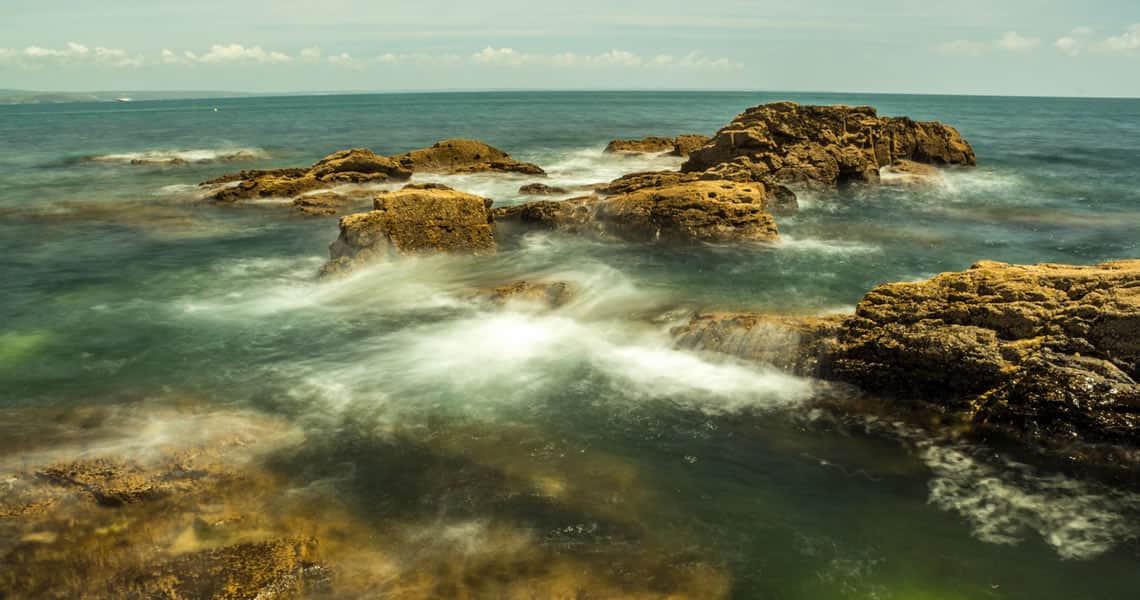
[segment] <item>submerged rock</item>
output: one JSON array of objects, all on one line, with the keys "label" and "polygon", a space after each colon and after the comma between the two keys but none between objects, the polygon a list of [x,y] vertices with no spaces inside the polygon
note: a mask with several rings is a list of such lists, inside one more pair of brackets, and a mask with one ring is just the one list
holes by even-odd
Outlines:
[{"label": "submerged rock", "polygon": [[37,475],[57,485],[74,488],[89,496],[99,504],[109,506],[117,506],[141,501],[161,495],[168,490],[161,481],[149,477],[135,465],[106,459],[91,459],[44,467]]},{"label": "submerged rock", "polygon": [[520,280],[492,288],[479,289],[474,296],[481,300],[496,304],[504,304],[514,301],[537,303],[549,308],[556,308],[563,305],[572,298],[574,290],[570,283],[562,281],[536,281]]},{"label": "submerged rock", "polygon": [[913,407],[926,407],[966,424],[971,432],[984,437],[995,434],[1057,457],[1131,471],[1140,466],[1140,288],[1140,260],[1127,260],[1091,266],[1027,265],[979,262],[966,271],[941,274],[927,281],[885,284],[867,293],[853,316],[826,320],[758,315],[701,315],[674,332],[681,346],[719,351],[780,366],[795,372],[845,382]]},{"label": "submerged rock", "polygon": [[390,157],[407,170],[418,172],[455,174],[485,172],[505,172],[535,175],[546,175],[538,165],[516,161],[508,153],[480,141],[469,139],[451,139],[441,141],[428,148],[419,149]]},{"label": "submerged rock", "polygon": [[373,194],[369,193],[350,194],[329,191],[301,195],[294,199],[292,204],[300,214],[308,216],[325,216],[334,215],[347,209],[351,209],[363,206],[367,207]]},{"label": "submerged rock", "polygon": [[943,180],[943,176],[940,170],[932,165],[906,160],[898,160],[882,169],[880,175],[884,184],[927,184],[936,183]]},{"label": "submerged rock", "polygon": [[569,190],[561,187],[554,187],[539,183],[532,183],[521,186],[518,191],[520,194],[529,195],[559,195],[569,193]]},{"label": "submerged rock", "polygon": [[714,312],[697,314],[685,325],[675,328],[671,332],[680,348],[717,352],[772,365],[794,374],[806,376],[819,376],[829,362],[843,316],[820,317],[749,313]]},{"label": "submerged rock", "polygon": [[670,177],[663,177],[663,185],[648,187],[627,187],[628,192],[601,196],[589,196],[562,201],[540,201],[495,210],[495,217],[500,220],[555,229],[602,233],[633,241],[667,241],[678,242],[754,240],[772,240],[778,238],[776,224],[770,212],[770,197],[764,184],[757,182],[746,183],[702,180],[669,183]]},{"label": "submerged rock", "polygon": [[373,211],[346,216],[340,219],[340,236],[329,246],[330,258],[324,269],[324,273],[332,273],[372,259],[397,254],[416,254],[436,252],[477,253],[493,252],[495,247],[490,200],[436,184],[409,185],[398,191],[381,193],[375,198]]},{"label": "submerged rock", "polygon": [[973,150],[953,127],[936,122],[917,122],[905,117],[879,117],[873,107],[823,106],[803,106],[789,102],[778,102],[748,109],[719,131],[709,143],[694,151],[681,170],[688,172],[705,171],[723,163],[742,161],[749,167],[780,183],[825,188],[852,182],[878,182],[880,168],[901,159],[936,165],[975,165],[976,160]]},{"label": "submerged rock", "polygon": [[692,152],[701,147],[711,139],[707,136],[696,134],[684,134],[673,138],[652,136],[635,140],[612,140],[603,151],[607,153],[632,154],[649,154],[668,153],[674,156],[687,156]]}]

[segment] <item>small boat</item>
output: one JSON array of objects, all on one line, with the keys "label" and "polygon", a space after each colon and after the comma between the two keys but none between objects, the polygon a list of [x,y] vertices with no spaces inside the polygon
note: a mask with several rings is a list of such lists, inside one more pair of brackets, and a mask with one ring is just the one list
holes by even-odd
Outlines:
[{"label": "small boat", "polygon": [[117,97],[113,100],[116,102],[132,102],[133,100],[132,98],[124,96],[120,96],[122,97]]}]

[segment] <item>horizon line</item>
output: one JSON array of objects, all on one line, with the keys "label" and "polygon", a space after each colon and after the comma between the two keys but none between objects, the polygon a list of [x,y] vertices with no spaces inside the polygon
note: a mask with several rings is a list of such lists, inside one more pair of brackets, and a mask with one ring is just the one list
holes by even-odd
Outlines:
[{"label": "horizon line", "polygon": [[[12,88],[0,88],[0,93],[38,95],[124,95],[133,93],[142,94],[195,94],[197,100],[218,99],[335,96],[362,95],[518,93],[725,93],[858,95],[1005,98],[1109,100],[1140,100],[1140,96],[1092,95],[1013,94],[1009,93],[968,93],[901,91],[833,90],[792,90],[743,88],[517,88],[439,88],[379,90],[301,90],[245,91],[210,89],[115,89],[83,90],[52,90]],[[174,101],[187,98],[154,98],[136,101],[141,102]],[[76,99],[52,103],[56,104],[89,102],[93,100]]]}]

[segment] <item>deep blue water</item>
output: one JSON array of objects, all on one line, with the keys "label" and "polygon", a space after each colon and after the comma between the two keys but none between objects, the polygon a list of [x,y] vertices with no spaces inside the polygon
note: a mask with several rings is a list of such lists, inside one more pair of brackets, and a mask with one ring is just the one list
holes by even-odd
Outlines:
[{"label": "deep blue water", "polygon": [[[898,432],[893,441],[836,430],[803,409],[816,385],[759,368],[671,350],[660,315],[699,308],[816,312],[848,311],[872,285],[965,268],[979,259],[1087,264],[1140,255],[1140,101],[837,94],[719,93],[520,92],[319,96],[0,107],[0,404],[7,408],[194,399],[208,407],[251,407],[298,422],[327,455],[308,458],[383,470],[384,459],[361,453],[367,439],[334,443],[346,418],[446,438],[478,428],[509,438],[521,429],[566,450],[632,468],[650,502],[630,507],[645,530],[627,549],[653,558],[679,543],[727,575],[735,598],[1129,598],[1140,585],[1135,497],[1093,484],[1055,485],[1055,480],[975,456],[977,449],[946,446]],[[602,182],[633,170],[676,167],[677,161],[602,156],[608,139],[694,132],[710,134],[748,106],[776,100],[874,105],[882,114],[939,120],[957,126],[979,155],[977,169],[949,171],[939,185],[879,187],[800,195],[801,211],[777,220],[785,242],[776,246],[705,246],[683,249],[589,241],[540,232],[503,241],[496,257],[411,259],[378,266],[346,281],[318,282],[314,276],[337,230],[335,219],[301,219],[277,204],[222,208],[203,203],[195,183],[240,168],[304,165],[338,149],[362,146],[392,154],[453,137],[476,137],[547,169],[553,185]],[[537,277],[570,280],[579,288],[579,299],[554,314],[478,308],[465,299],[472,288]],[[565,514],[456,501],[426,494],[407,501],[508,523],[544,538],[568,525]],[[505,205],[524,200],[515,192],[525,177],[470,176],[437,178]],[[340,490],[369,507],[401,492],[361,476]],[[192,161],[178,166],[131,165],[129,159],[147,153],[175,153]],[[241,149],[259,152],[257,160],[221,164],[197,159]],[[612,539],[585,535],[566,552],[605,551]],[[555,463],[535,454],[518,457],[518,470],[549,468]],[[565,510],[588,522],[609,513],[585,503]],[[376,509],[380,523],[409,517]],[[295,464],[298,486],[308,471]]]}]

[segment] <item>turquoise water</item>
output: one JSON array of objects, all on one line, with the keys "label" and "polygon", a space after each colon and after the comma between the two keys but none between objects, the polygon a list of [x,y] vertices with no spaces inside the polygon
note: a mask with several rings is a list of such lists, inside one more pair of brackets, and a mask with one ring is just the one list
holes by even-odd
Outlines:
[{"label": "turquoise water", "polygon": [[[922,278],[981,260],[1082,263],[1140,256],[1140,101],[759,93],[459,93],[298,97],[0,107],[0,385],[4,408],[176,403],[191,397],[207,409],[248,408],[283,417],[305,431],[305,440],[272,462],[291,486],[303,488],[335,471],[335,492],[375,527],[430,517],[442,526],[482,519],[530,532],[546,551],[571,555],[616,552],[658,561],[713,565],[738,598],[1131,598],[1140,584],[1140,499],[1132,492],[1069,479],[978,449],[933,439],[903,425],[836,419],[811,404],[842,392],[754,365],[673,350],[667,329],[694,308],[823,313],[850,310],[866,290],[881,282]],[[896,185],[801,195],[799,213],[779,218],[782,244],[674,248],[583,240],[544,232],[506,237],[496,257],[430,257],[378,265],[345,280],[319,282],[315,275],[337,230],[335,219],[301,219],[275,203],[222,208],[202,203],[195,183],[240,168],[304,165],[340,148],[363,146],[392,154],[451,137],[476,137],[547,169],[551,185],[605,182],[629,171],[677,167],[678,159],[606,157],[600,152],[609,139],[714,131],[748,106],[786,98],[805,103],[871,104],[883,114],[940,120],[957,126],[978,152],[979,168],[948,172],[943,183],[927,187]],[[570,280],[578,291],[572,303],[555,311],[480,306],[469,299],[471,289],[525,278]],[[585,493],[574,503],[551,493],[526,503],[485,492],[500,473],[551,473]],[[526,178],[499,175],[430,178],[510,205]],[[427,447],[473,443],[468,462],[440,459]],[[190,164],[165,166],[128,164],[143,153],[183,156]],[[602,494],[609,480],[597,471],[636,473],[636,485]],[[259,159],[225,164],[201,160],[241,149],[257,151]],[[529,450],[494,460],[476,438]]]}]

